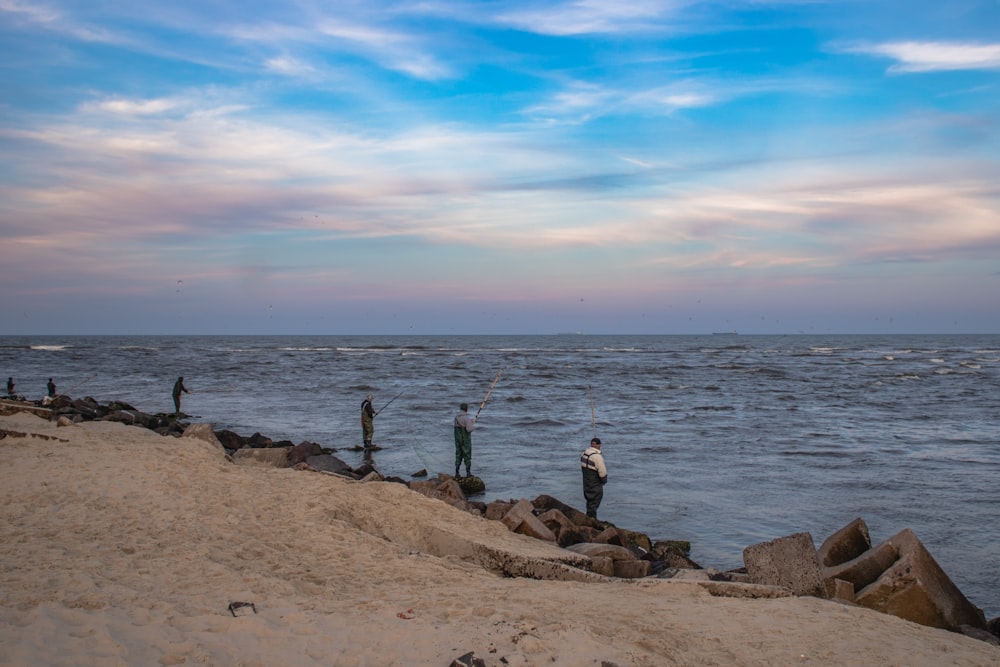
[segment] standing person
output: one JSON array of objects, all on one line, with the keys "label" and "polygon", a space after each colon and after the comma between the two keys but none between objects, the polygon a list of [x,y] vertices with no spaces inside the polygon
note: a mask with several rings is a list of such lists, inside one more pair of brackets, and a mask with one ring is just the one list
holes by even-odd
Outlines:
[{"label": "standing person", "polygon": [[607,482],[607,471],[601,450],[601,440],[595,436],[591,441],[590,446],[580,456],[583,481],[583,490],[586,503],[586,514],[590,517],[597,519],[597,510],[603,498],[603,487]]},{"label": "standing person", "polygon": [[183,380],[184,380],[183,376],[177,377],[177,379],[173,387],[172,393],[172,397],[175,408],[175,414],[180,414],[181,398],[181,393],[191,393],[185,388]]},{"label": "standing person", "polygon": [[374,431],[374,425],[373,421],[376,413],[373,407],[373,394],[368,394],[361,404],[361,421],[363,433],[363,440],[364,448],[368,449],[372,447],[372,443]]},{"label": "standing person", "polygon": [[455,477],[460,478],[460,467],[463,461],[465,462],[466,476],[471,476],[472,441],[471,433],[475,427],[475,419],[468,414],[468,403],[460,403],[460,411],[454,420],[455,462]]},{"label": "standing person", "polygon": [[12,397],[14,396],[15,384],[12,377],[13,376],[9,376],[7,382],[7,394]]},{"label": "standing person", "polygon": [[56,395],[56,386],[52,378],[50,377],[47,384],[48,397],[53,399]]}]

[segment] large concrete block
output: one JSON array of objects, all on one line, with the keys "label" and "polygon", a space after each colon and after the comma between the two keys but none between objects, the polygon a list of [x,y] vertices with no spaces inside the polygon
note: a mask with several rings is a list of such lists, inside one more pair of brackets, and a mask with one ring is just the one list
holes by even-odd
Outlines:
[{"label": "large concrete block", "polygon": [[786,587],[797,595],[807,595],[826,598],[827,594],[812,536],[808,533],[799,533],[747,547],[743,553],[743,559],[752,583]]},{"label": "large concrete block", "polygon": [[853,559],[832,567],[822,567],[822,573],[827,583],[838,579],[852,583],[855,591],[860,590],[877,580],[882,574],[886,570],[894,564],[899,556],[898,549],[890,542],[884,542],[876,547],[868,550]]},{"label": "large concrete block", "polygon": [[511,507],[504,515],[501,520],[508,528],[512,532],[516,530],[529,514],[533,516],[533,506],[528,500],[520,500]]},{"label": "large concrete block", "polygon": [[566,550],[592,558],[605,557],[611,558],[614,562],[623,560],[628,561],[638,560],[635,554],[627,548],[614,545],[587,542],[576,544],[566,547]]},{"label": "large concrete block", "polygon": [[512,507],[501,520],[511,531],[545,541],[556,542],[556,536],[540,519],[533,514],[534,506],[528,500],[521,500]]},{"label": "large concrete block", "polygon": [[835,566],[852,560],[860,556],[872,546],[867,525],[861,518],[857,518],[827,538],[817,550],[819,561],[823,567]]},{"label": "large concrete block", "polygon": [[888,540],[899,553],[899,559],[873,583],[856,593],[856,602],[860,605],[900,617],[924,625],[957,631],[961,626],[966,625],[981,629],[986,627],[985,618],[982,611],[966,599],[911,530],[905,529]]}]

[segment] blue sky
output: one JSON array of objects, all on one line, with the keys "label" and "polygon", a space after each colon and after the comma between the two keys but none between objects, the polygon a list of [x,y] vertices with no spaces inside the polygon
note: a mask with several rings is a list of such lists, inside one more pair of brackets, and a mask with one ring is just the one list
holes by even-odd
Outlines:
[{"label": "blue sky", "polygon": [[1000,1],[799,1],[339,2],[0,0],[0,334],[373,333],[695,333],[735,329],[741,333],[1000,332]]}]

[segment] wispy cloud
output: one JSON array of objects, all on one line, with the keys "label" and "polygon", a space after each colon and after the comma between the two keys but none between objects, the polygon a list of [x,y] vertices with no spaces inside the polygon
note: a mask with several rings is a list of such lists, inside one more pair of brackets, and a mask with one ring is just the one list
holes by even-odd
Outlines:
[{"label": "wispy cloud", "polygon": [[603,33],[612,34],[644,32],[658,28],[657,24],[676,10],[677,6],[685,3],[657,0],[635,0],[631,2],[621,2],[617,0],[575,0],[568,2],[560,2],[541,7],[532,4],[525,8],[498,14],[494,17],[496,21],[525,31],[556,36],[567,36]]},{"label": "wispy cloud", "polygon": [[84,105],[84,110],[97,110],[131,116],[140,116],[158,114],[174,109],[177,105],[177,101],[166,99],[138,100],[130,100],[117,98]]},{"label": "wispy cloud", "polygon": [[898,62],[888,68],[891,73],[912,73],[961,70],[1000,70],[1000,43],[991,43],[935,42],[904,41],[867,45],[845,47],[843,51],[886,57]]},{"label": "wispy cloud", "polygon": [[0,0],[0,12],[5,12],[10,19],[24,22],[37,28],[69,36],[80,41],[115,44],[122,44],[128,42],[123,37],[103,27],[96,26],[89,22],[76,19],[52,4],[14,0]]}]

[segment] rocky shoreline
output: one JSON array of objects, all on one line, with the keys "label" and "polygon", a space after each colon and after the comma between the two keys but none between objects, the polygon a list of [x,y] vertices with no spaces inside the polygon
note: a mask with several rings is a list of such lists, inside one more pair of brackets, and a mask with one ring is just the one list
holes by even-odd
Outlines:
[{"label": "rocky shoreline", "polygon": [[197,437],[219,447],[234,464],[262,465],[335,475],[363,482],[376,481],[404,484],[412,490],[478,516],[502,522],[510,531],[554,544],[567,551],[565,566],[543,568],[501,564],[497,567],[504,575],[588,581],[592,578],[640,579],[650,577],[697,582],[717,596],[754,597],[812,596],[862,606],[931,627],[942,628],[1000,646],[1000,618],[986,620],[982,611],[965,598],[914,534],[908,528],[875,545],[862,518],[857,519],[824,540],[818,549],[809,533],[798,533],[745,548],[744,567],[726,572],[704,567],[690,559],[690,542],[658,539],[593,518],[551,496],[483,502],[474,498],[485,491],[481,480],[475,477],[455,478],[443,474],[428,480],[426,471],[414,471],[410,480],[382,476],[369,461],[354,468],[334,455],[337,450],[309,442],[275,441],[257,432],[248,437],[204,423],[190,424],[185,414],[146,413],[120,401],[101,403],[90,397],[75,399],[61,395],[51,400],[32,402],[17,398],[0,402],[0,415],[25,410],[65,425],[88,421],[109,421],[144,427],[165,436]]}]

